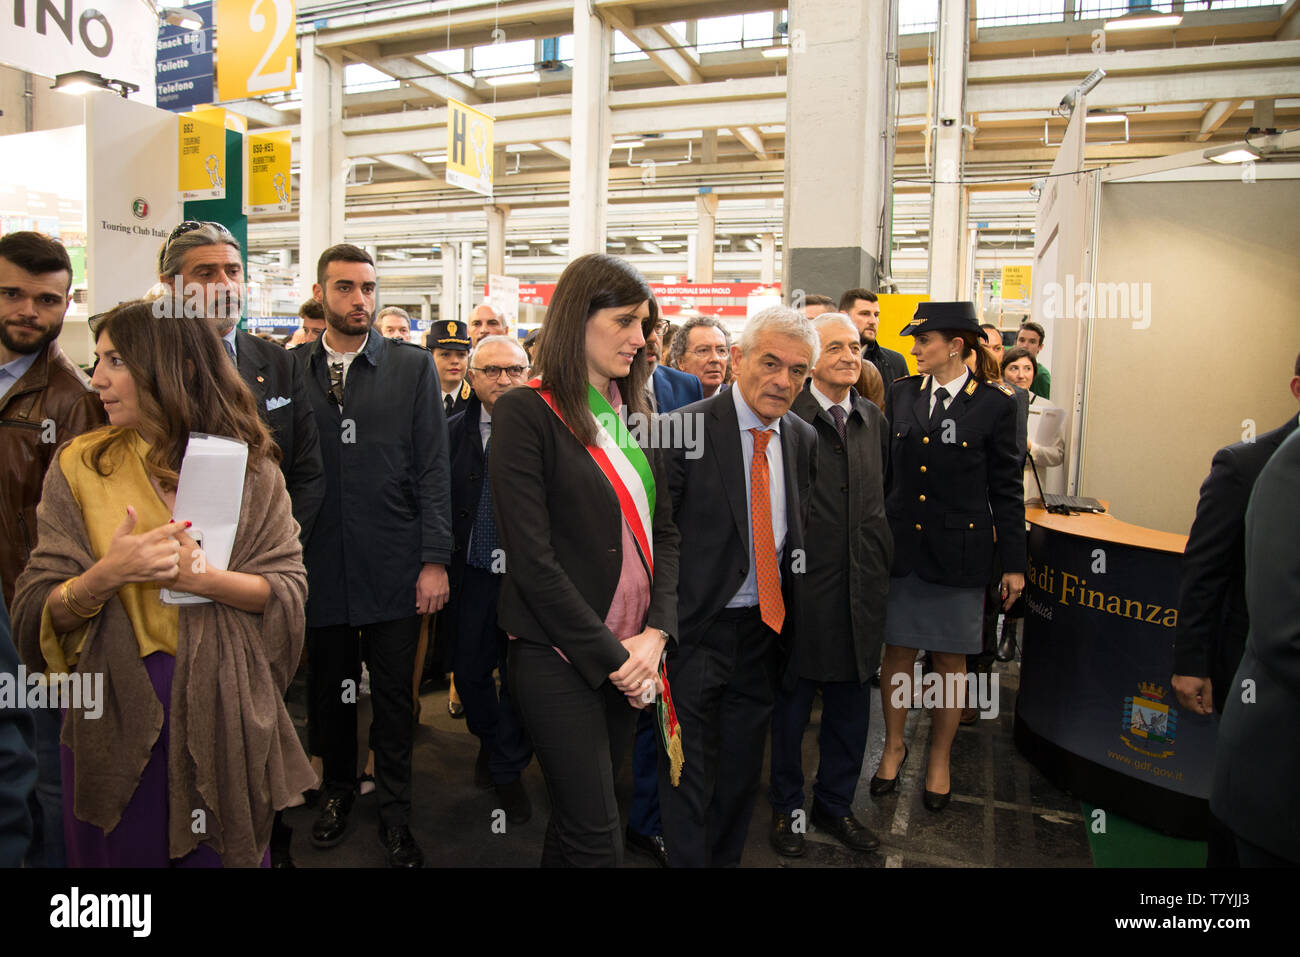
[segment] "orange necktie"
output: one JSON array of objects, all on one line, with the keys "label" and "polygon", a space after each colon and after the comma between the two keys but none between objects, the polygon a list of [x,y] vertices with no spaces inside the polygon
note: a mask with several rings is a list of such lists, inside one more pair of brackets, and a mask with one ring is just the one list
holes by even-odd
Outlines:
[{"label": "orange necktie", "polygon": [[749,429],[754,438],[754,448],[751,466],[751,495],[750,502],[752,538],[755,557],[757,586],[762,621],[776,633],[781,631],[785,616],[785,610],[778,567],[771,517],[768,462],[765,453],[768,442],[776,433],[772,430]]}]

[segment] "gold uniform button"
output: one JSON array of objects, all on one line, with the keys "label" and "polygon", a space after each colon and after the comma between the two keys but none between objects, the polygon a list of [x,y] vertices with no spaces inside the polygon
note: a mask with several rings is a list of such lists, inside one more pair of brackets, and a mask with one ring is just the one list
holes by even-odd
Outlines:
[{"label": "gold uniform button", "polygon": [[963,448],[966,448],[967,446],[967,442],[965,441],[964,440],[961,444]]},{"label": "gold uniform button", "polygon": [[921,466],[920,468],[920,472],[924,474],[927,470],[927,466]]},{"label": "gold uniform button", "polygon": [[916,524],[915,526],[915,530],[919,531],[923,529],[921,524]]},{"label": "gold uniform button", "polygon": [[973,529],[974,527],[973,523],[971,523],[968,525],[968,529]]},{"label": "gold uniform button", "polygon": [[922,444],[929,444],[930,440],[928,436],[922,438]]},{"label": "gold uniform button", "polygon": [[922,495],[919,495],[919,500],[920,502],[924,502],[926,501],[926,497],[924,494],[920,494]]}]

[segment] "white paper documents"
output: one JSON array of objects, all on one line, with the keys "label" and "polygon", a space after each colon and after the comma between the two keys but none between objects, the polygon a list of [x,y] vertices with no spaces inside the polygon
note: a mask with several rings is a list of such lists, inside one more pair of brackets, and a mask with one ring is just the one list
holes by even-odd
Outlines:
[{"label": "white paper documents", "polygon": [[[246,443],[234,439],[200,433],[191,433],[180,470],[173,516],[194,523],[187,533],[202,545],[207,567],[227,570],[233,546],[242,502],[242,495],[248,452]],[[209,602],[207,598],[163,588],[161,594],[162,602],[169,604],[193,604]]]}]

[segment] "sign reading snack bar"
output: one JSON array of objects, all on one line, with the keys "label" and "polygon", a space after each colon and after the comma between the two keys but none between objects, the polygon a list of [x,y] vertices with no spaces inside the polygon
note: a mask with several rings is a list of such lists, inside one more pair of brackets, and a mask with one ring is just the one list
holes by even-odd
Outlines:
[{"label": "sign reading snack bar", "polygon": [[157,107],[175,112],[182,112],[213,101],[213,14],[211,1],[186,7],[187,12],[199,17],[205,26],[198,30],[168,25],[160,26],[156,47]]},{"label": "sign reading snack bar", "polygon": [[217,77],[218,99],[224,101],[257,97],[270,92],[294,89],[296,68],[295,0],[217,0],[217,38],[218,56]]},{"label": "sign reading snack bar", "polygon": [[485,196],[492,196],[493,180],[492,158],[493,154],[493,118],[456,100],[448,99],[448,152],[445,177],[447,184],[467,189]]},{"label": "sign reading snack bar", "polygon": [[246,192],[243,213],[290,212],[290,175],[291,130],[280,130],[246,136],[244,155]]},{"label": "sign reading snack bar", "polygon": [[225,109],[208,107],[178,116],[179,147],[178,187],[182,201],[206,199],[223,199],[225,195]]}]

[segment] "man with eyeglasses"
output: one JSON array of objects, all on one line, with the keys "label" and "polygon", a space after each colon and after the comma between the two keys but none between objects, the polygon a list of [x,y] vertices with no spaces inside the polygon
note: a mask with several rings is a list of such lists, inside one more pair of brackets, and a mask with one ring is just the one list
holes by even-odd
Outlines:
[{"label": "man with eyeglasses", "polygon": [[688,320],[674,336],[670,347],[669,364],[682,371],[695,376],[700,380],[703,398],[710,398],[723,389],[730,352],[730,340],[726,330],[719,321],[710,317],[697,317]]},{"label": "man with eyeglasses", "polygon": [[[464,410],[448,420],[448,437],[451,465],[453,536],[457,545],[450,564],[451,599],[443,616],[453,643],[453,669],[468,728],[481,742],[475,766],[475,786],[493,789],[510,825],[523,825],[531,816],[531,803],[519,777],[532,757],[532,748],[510,697],[507,676],[507,635],[497,624],[497,599],[506,560],[498,538],[489,481],[492,411],[499,396],[526,383],[529,359],[518,341],[498,334],[481,338],[471,354],[466,378],[473,390]],[[500,691],[493,675],[499,669]]]},{"label": "man with eyeglasses", "polygon": [[663,348],[662,336],[668,325],[667,320],[659,319],[653,328],[645,335],[647,360],[653,372],[647,389],[653,411],[661,413],[669,412],[702,398],[702,388],[698,377],[669,367],[661,361]]}]

